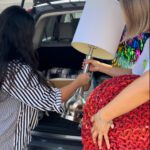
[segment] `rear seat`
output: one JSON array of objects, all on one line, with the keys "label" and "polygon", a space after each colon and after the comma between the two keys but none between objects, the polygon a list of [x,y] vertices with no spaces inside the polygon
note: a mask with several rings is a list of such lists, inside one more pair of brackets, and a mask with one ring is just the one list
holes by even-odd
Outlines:
[{"label": "rear seat", "polygon": [[67,22],[65,23],[58,23],[55,29],[54,34],[55,39],[47,43],[43,43],[45,44],[41,46],[56,47],[62,47],[71,46],[71,42],[73,38],[75,32],[75,28],[73,23]]},{"label": "rear seat", "polygon": [[67,23],[69,22],[65,23],[59,23],[58,26],[58,41],[63,41],[66,42],[64,41],[71,43],[72,40],[74,35],[75,30],[74,29],[73,23]]},{"label": "rear seat", "polygon": [[77,19],[72,19],[72,23],[75,31],[77,27],[80,19],[76,18]]},{"label": "rear seat", "polygon": [[[72,22],[58,23],[56,29],[55,33],[54,33],[57,40],[57,42],[55,43],[57,47],[61,47],[59,48],[62,49],[60,48],[65,46],[63,45],[70,46],[70,50],[71,48],[71,42],[73,38],[75,32],[79,19],[73,19]],[[71,66],[70,68],[66,68],[65,66],[60,68],[59,65],[58,67],[52,68],[48,70],[47,75],[46,74],[47,79],[54,78],[75,78],[81,71],[80,69],[78,70],[71,69]],[[70,63],[69,60],[68,63]],[[78,61],[77,59],[76,61]]]}]

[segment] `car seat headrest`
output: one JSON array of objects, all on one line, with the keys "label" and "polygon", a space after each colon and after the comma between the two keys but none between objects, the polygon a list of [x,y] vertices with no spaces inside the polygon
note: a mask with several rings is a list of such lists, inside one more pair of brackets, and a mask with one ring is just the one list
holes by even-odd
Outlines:
[{"label": "car seat headrest", "polygon": [[58,26],[58,40],[65,41],[71,41],[73,39],[74,33],[75,32],[74,27],[72,23],[59,23]]}]

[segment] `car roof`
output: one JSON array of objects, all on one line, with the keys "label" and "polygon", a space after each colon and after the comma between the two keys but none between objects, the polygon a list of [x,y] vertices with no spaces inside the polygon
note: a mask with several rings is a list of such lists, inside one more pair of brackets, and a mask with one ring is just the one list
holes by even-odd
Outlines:
[{"label": "car roof", "polygon": [[45,3],[49,3],[59,1],[61,0],[33,0],[34,7],[36,5],[37,5]]},{"label": "car roof", "polygon": [[[50,5],[56,4],[69,3],[81,2],[85,2],[85,0],[32,0],[33,2],[33,6],[41,5],[42,4],[46,4],[46,3]],[[25,4],[27,0],[21,0],[21,6],[24,7],[24,3]]]},{"label": "car roof", "polygon": [[45,3],[49,3],[53,4],[56,3],[54,4],[58,3],[57,4],[65,3],[78,2],[82,2],[86,0],[33,0],[34,5],[37,5]]},{"label": "car roof", "polygon": [[58,12],[69,11],[82,10],[84,6],[85,2],[85,0],[52,0],[52,2],[50,3],[45,2],[37,4],[38,5],[33,6],[33,15],[36,20],[42,15],[46,13],[51,13]]}]

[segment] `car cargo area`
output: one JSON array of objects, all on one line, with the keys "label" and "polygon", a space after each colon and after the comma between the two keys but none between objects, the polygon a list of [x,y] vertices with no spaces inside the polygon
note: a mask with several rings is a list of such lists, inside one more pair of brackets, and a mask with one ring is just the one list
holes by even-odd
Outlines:
[{"label": "car cargo area", "polygon": [[44,117],[39,123],[38,125],[32,133],[32,141],[28,147],[28,150],[82,150],[81,136],[80,129],[78,123],[73,122],[65,119],[61,118],[59,114],[57,114],[54,112],[50,112],[49,115],[49,117],[45,116]]},{"label": "car cargo area", "polygon": [[[47,80],[54,78],[62,78],[66,79],[71,78],[75,79],[82,70],[82,63],[86,56],[82,53],[74,49],[71,45],[74,35],[76,29],[81,15],[84,4],[83,2],[79,2],[69,3],[70,2],[59,4],[61,7],[60,11],[57,10],[56,6],[52,9],[51,7],[54,5],[35,7],[32,15],[34,16],[37,23],[34,41],[37,52],[39,59],[39,71],[44,75]],[[73,121],[68,120],[63,116],[58,114],[54,112],[48,112],[48,116],[43,113],[44,115],[37,126],[32,133],[32,140],[28,147],[28,150],[83,150],[82,144],[81,133],[81,124]],[[95,80],[99,76],[104,77],[106,75],[99,73],[94,73]],[[58,15],[52,15],[50,14],[57,11]],[[106,63],[112,63],[109,61],[100,60]],[[85,95],[87,95],[91,92],[89,92]],[[67,109],[64,111],[68,111]]]}]

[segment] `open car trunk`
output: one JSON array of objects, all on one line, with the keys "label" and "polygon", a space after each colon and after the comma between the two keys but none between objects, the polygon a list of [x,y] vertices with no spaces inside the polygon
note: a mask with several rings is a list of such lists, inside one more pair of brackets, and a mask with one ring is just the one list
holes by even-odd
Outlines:
[{"label": "open car trunk", "polygon": [[[37,126],[32,132],[32,140],[30,144],[28,146],[28,150],[82,150],[81,135],[79,124],[75,122],[67,120],[63,118],[58,114],[54,112],[48,112],[49,116],[45,115],[45,113],[41,113],[44,114],[44,115],[40,121],[39,122]],[[74,50],[71,46],[69,47],[53,47],[39,46],[37,50],[39,57],[39,69],[40,71],[47,70],[50,68],[55,67],[61,67],[79,69],[81,68],[81,64],[84,57],[84,55]],[[35,6],[43,3],[47,3],[51,6],[50,2],[58,1],[56,0],[33,0],[33,6]],[[22,0],[22,7],[24,6],[25,0]],[[72,62],[70,63],[67,62]]]},{"label": "open car trunk", "polygon": [[[50,4],[51,2],[62,1],[60,0],[30,0],[33,1],[33,6],[36,6],[41,4],[46,3]],[[21,7],[24,7],[24,5],[26,2],[26,0],[21,0]]]},{"label": "open car trunk", "polygon": [[[38,14],[33,14],[34,18],[38,22],[37,16],[41,17],[41,23],[39,22],[37,28],[36,36],[35,41],[40,41],[36,43],[37,50],[39,57],[39,70],[48,72],[52,68],[58,67],[61,68],[67,68],[71,69],[76,72],[75,70],[80,71],[82,64],[85,55],[75,50],[72,46],[71,48],[71,43],[75,29],[80,18],[78,17],[82,11],[84,4],[82,3],[71,3],[67,2],[69,3],[59,4],[61,10],[56,6],[58,5],[54,5],[54,7],[49,7],[50,5],[42,7],[38,13],[37,9],[40,7],[36,7],[34,12]],[[81,134],[81,130],[78,123],[62,118],[60,115],[54,112],[48,112],[49,116],[44,115],[44,117],[40,120],[38,125],[32,133],[32,140],[28,147],[28,150],[82,150]],[[37,5],[43,3],[47,3],[58,0],[35,0],[33,5]],[[49,15],[47,18],[46,14],[57,12],[57,16],[53,16]],[[46,18],[42,18],[42,14],[44,16],[45,13]],[[74,15],[79,18],[73,18]],[[66,16],[66,12],[69,12]],[[42,29],[40,29],[43,28],[43,32]],[[38,34],[41,33],[41,35]]]},{"label": "open car trunk", "polygon": [[[63,118],[58,114],[54,112],[48,112],[49,116],[44,115],[44,117],[40,120],[38,125],[34,130],[32,133],[32,141],[29,146],[28,145],[29,150],[82,150],[81,135],[79,124],[77,123]],[[55,47],[51,48],[45,47],[41,47],[36,51],[38,51],[39,57],[39,64],[40,64],[39,68],[42,72],[42,70],[46,70],[52,67],[73,68],[71,69],[79,70],[81,67],[82,61],[84,57],[84,55],[75,50],[71,47]]]},{"label": "open car trunk", "polygon": [[[48,112],[49,116],[44,115],[44,117],[40,120],[38,125],[34,130],[32,133],[32,141],[29,146],[29,150],[82,150],[81,133],[81,129],[79,124],[77,123],[63,118],[58,114],[54,112]],[[79,70],[81,68],[82,60],[83,60],[85,56],[77,51],[76,51],[71,47],[65,47],[61,48],[57,47],[50,48],[46,47],[41,47],[36,51],[38,51],[40,63],[40,70],[47,70],[48,68],[55,67],[65,67],[69,68],[70,67],[75,70]]]}]

